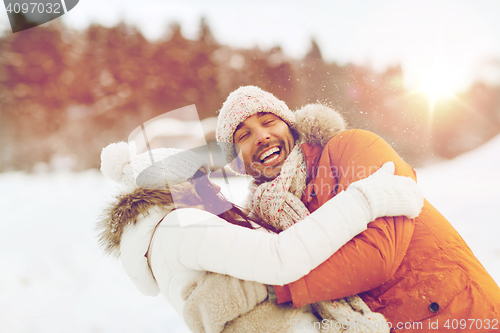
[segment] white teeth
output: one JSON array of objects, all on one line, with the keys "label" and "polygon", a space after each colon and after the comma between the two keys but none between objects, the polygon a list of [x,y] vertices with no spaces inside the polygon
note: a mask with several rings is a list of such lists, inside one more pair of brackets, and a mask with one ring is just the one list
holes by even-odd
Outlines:
[{"label": "white teeth", "polygon": [[275,147],[270,149],[265,152],[259,157],[261,161],[262,161],[269,156],[274,153],[279,151],[279,148],[277,147]]},{"label": "white teeth", "polygon": [[279,158],[279,155],[275,155],[277,156],[274,156],[267,161],[265,162],[267,163],[271,163],[275,161],[275,160]]}]

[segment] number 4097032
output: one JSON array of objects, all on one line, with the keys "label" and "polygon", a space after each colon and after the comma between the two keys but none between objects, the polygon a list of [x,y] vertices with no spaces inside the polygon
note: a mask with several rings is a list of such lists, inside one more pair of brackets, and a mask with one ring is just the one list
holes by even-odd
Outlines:
[{"label": "number 4097032", "polygon": [[61,4],[57,2],[53,3],[46,3],[26,2],[24,3],[9,3],[6,9],[8,13],[38,13],[40,14],[44,13],[49,14],[61,14]]},{"label": "number 4097032", "polygon": [[462,320],[454,319],[452,320],[448,319],[443,326],[446,328],[455,330],[459,328],[462,329],[472,329],[479,330],[484,329],[488,330],[491,329],[495,329],[495,330],[499,329],[499,323],[498,319],[489,320],[489,319],[460,319]]}]

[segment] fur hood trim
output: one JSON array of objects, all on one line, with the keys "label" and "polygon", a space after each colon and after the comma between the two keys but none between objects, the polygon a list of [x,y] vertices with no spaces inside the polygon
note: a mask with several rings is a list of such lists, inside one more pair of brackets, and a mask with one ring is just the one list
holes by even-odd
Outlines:
[{"label": "fur hood trim", "polygon": [[341,132],[345,131],[347,127],[346,122],[341,114],[328,106],[320,104],[308,104],[295,112],[296,122],[292,129],[296,131],[299,135],[299,139],[301,143],[308,143],[312,145],[319,145],[323,147],[327,144],[330,139]]},{"label": "fur hood trim", "polygon": [[[164,210],[165,215],[177,208],[191,207],[203,209],[202,202],[191,183],[184,183],[170,187],[170,190],[162,189],[157,189],[137,188],[131,192],[123,193],[116,196],[113,201],[104,210],[98,220],[96,228],[99,234],[98,239],[99,245],[106,254],[118,257],[120,256],[120,243],[123,233],[127,226],[136,224],[138,220],[148,215],[153,208]],[[175,198],[175,204],[172,198],[172,194]]]}]

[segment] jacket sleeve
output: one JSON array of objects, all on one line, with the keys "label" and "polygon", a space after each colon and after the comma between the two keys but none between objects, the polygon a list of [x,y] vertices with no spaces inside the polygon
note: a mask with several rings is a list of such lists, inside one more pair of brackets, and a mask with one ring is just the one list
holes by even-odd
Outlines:
[{"label": "jacket sleeve", "polygon": [[301,278],[328,258],[354,236],[365,230],[370,218],[366,210],[360,209],[364,204],[361,198],[353,192],[346,191],[303,220],[279,234],[250,229],[230,224],[219,217],[205,211],[189,208],[176,210],[166,216],[155,233],[155,239],[161,239],[160,252],[166,258],[178,258],[181,264],[188,269],[224,274],[248,281],[253,281],[266,284],[283,285]]},{"label": "jacket sleeve", "polygon": [[[376,288],[389,280],[399,267],[407,251],[414,229],[414,221],[405,217],[381,217],[369,224],[367,230],[356,236],[328,259],[304,277],[283,287],[277,286],[275,288],[279,303],[293,301],[293,306],[298,307],[324,300],[336,299],[358,294]],[[394,161],[396,168],[396,174],[416,178],[414,170],[402,160],[394,150],[381,138],[370,132],[361,130],[352,130],[343,132],[329,141],[320,159],[319,165],[328,165],[334,172],[340,194],[354,181],[367,177],[388,161]],[[318,196],[320,202],[316,202],[318,207],[332,195]]]}]

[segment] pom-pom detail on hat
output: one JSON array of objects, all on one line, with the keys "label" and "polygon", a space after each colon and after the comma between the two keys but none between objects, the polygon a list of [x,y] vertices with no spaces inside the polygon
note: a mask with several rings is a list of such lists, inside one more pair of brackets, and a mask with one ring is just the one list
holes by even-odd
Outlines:
[{"label": "pom-pom detail on hat", "polygon": [[178,184],[190,180],[199,168],[204,167],[206,171],[210,170],[207,163],[203,158],[192,151],[172,148],[158,148],[152,149],[137,155],[137,150],[134,140],[128,143],[122,142],[110,144],[102,150],[101,157],[101,171],[108,178],[120,184],[127,191],[138,187],[149,188],[160,188],[170,185]]},{"label": "pom-pom detail on hat", "polygon": [[102,150],[101,155],[101,172],[108,178],[118,183],[122,182],[124,177],[125,173],[124,167],[131,162],[130,155],[129,144],[125,142],[119,142],[110,144]]}]

